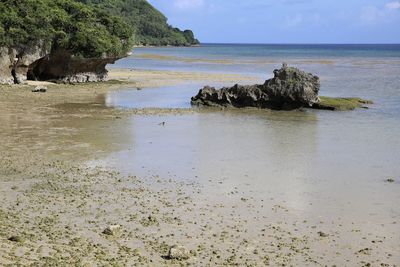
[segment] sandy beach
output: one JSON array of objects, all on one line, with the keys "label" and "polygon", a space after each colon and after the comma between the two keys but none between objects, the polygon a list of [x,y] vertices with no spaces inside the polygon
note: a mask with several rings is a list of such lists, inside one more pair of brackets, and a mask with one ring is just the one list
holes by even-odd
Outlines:
[{"label": "sandy beach", "polygon": [[[367,218],[354,216],[342,217],[340,211],[322,217],[296,209],[279,193],[268,195],[258,193],[250,186],[238,187],[223,177],[210,177],[199,171],[202,182],[165,175],[151,170],[145,175],[126,172],[96,163],[131,144],[131,134],[127,128],[132,119],[148,119],[148,123],[161,130],[159,122],[166,121],[165,117],[185,120],[186,115],[200,112],[192,109],[121,109],[105,106],[105,95],[112,90],[127,88],[134,90],[189,83],[249,83],[260,82],[256,77],[233,74],[145,70],[110,69],[110,82],[93,84],[73,85],[44,84],[49,88],[45,94],[30,92],[38,83],[14,86],[0,86],[0,263],[4,266],[236,266],[400,266],[400,246],[399,215],[383,217],[380,224],[366,224]],[[168,251],[174,245],[185,246],[187,259],[171,258]],[[395,211],[397,203],[384,203],[380,206]],[[306,205],[318,205],[318,198],[312,198]],[[296,113],[288,113],[285,119],[292,121]],[[312,113],[305,120],[316,121]],[[277,114],[265,113],[270,120]],[[155,132],[149,131],[144,134],[150,136]],[[382,180],[383,187],[390,185]],[[398,180],[391,184],[398,187]],[[218,139],[214,145],[218,148]]]}]

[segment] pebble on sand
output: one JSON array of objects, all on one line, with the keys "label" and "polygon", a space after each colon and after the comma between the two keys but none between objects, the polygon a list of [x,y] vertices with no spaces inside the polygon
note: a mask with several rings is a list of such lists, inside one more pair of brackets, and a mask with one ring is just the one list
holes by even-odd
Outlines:
[{"label": "pebble on sand", "polygon": [[103,230],[102,234],[113,236],[118,234],[121,228],[121,226],[119,225],[111,225],[109,226]]},{"label": "pebble on sand", "polygon": [[190,258],[190,251],[186,248],[183,246],[177,245],[175,245],[169,248],[168,258],[174,260],[186,260]]},{"label": "pebble on sand", "polygon": [[35,89],[34,89],[31,91],[36,93],[37,92],[43,93],[47,92],[47,87],[43,86],[36,86]]},{"label": "pebble on sand", "polygon": [[12,236],[8,238],[9,241],[14,242],[22,243],[23,241],[22,237],[18,236]]}]

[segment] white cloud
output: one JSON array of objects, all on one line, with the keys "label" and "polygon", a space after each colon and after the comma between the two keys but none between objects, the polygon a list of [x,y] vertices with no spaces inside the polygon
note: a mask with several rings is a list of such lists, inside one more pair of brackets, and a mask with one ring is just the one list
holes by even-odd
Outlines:
[{"label": "white cloud", "polygon": [[385,12],[384,11],[372,6],[367,6],[362,9],[361,16],[361,21],[367,24],[374,24],[381,21],[385,16]]},{"label": "white cloud", "polygon": [[200,8],[204,6],[204,0],[174,0],[174,6],[179,9],[184,10],[195,9]]},{"label": "white cloud", "polygon": [[301,14],[297,14],[293,16],[287,16],[284,23],[284,27],[287,28],[291,28],[297,26],[303,22],[303,15]]},{"label": "white cloud", "polygon": [[391,9],[400,9],[400,2],[398,1],[393,1],[395,2],[390,2],[385,5],[386,8]]},{"label": "white cloud", "polygon": [[393,12],[393,10],[398,9],[400,9],[400,3],[398,0],[397,2],[393,2],[386,4],[385,8],[381,7],[382,8],[378,8],[374,6],[367,6],[362,8],[360,18],[360,22],[365,25],[376,25],[384,23],[389,23],[397,18],[398,18],[398,16],[397,12]]}]

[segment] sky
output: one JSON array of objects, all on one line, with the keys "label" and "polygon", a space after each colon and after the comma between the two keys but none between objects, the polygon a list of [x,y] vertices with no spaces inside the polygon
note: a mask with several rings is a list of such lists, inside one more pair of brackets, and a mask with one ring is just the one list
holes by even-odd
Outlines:
[{"label": "sky", "polygon": [[400,43],[400,0],[252,0],[149,0],[149,2],[167,16],[169,24],[184,29],[191,29],[202,43]]}]

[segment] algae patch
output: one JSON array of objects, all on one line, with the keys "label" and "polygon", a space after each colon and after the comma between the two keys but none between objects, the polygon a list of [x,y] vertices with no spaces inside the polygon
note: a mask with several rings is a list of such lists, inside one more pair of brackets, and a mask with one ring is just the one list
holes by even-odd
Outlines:
[{"label": "algae patch", "polygon": [[320,96],[320,103],[313,105],[313,108],[320,109],[332,110],[337,111],[342,111],[353,110],[357,108],[368,108],[368,107],[364,105],[373,104],[373,102],[369,100],[365,100],[360,98],[338,98]]}]

